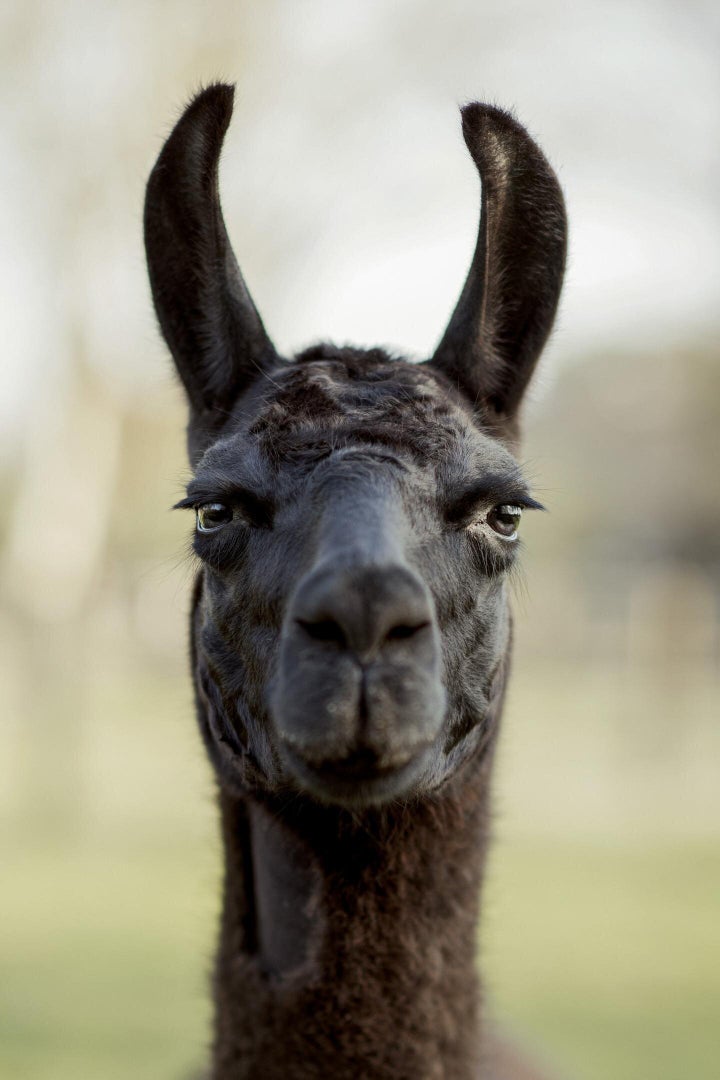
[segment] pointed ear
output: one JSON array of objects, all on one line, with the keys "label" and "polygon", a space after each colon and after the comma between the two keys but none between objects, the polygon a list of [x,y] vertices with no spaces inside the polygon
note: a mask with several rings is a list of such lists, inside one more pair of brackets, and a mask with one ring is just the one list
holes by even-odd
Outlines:
[{"label": "pointed ear", "polygon": [[430,363],[443,371],[486,415],[501,435],[513,439],[516,433],[516,415],[525,390],[553,323],[563,278],[566,247],[566,217],[561,190],[555,174],[534,141],[514,118],[493,106],[476,103],[462,108],[463,135],[481,177],[482,197],[479,236],[467,281],[444,335]]},{"label": "pointed ear", "polygon": [[234,88],[218,83],[200,92],[187,107],[165,144],[147,184],[144,219],[146,253],[153,299],[160,326],[186,390],[191,410],[191,427],[209,430],[218,427],[241,390],[278,359],[244,282],[230,246],[222,214],[218,190],[218,166],[223,140],[232,115]]}]

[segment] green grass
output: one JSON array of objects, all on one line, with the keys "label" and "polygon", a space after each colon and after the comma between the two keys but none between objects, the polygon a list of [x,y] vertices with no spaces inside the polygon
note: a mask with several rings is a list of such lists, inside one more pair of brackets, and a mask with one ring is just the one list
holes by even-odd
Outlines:
[{"label": "green grass", "polygon": [[498,1016],[508,1020],[564,1075],[581,1080],[710,1080],[718,1075],[720,1060],[720,924],[717,917],[720,894],[720,848],[710,842],[625,849],[576,843],[552,844],[526,840],[498,845],[493,857],[488,889],[483,944],[488,982]]},{"label": "green grass", "polygon": [[[625,850],[593,844],[510,839],[495,846],[486,894],[482,955],[494,1012],[564,1076],[588,1080],[715,1080],[717,1063],[720,854],[716,846],[702,843]],[[102,848],[96,836],[74,843],[26,838],[4,847],[0,961],[0,1077],[11,1080],[182,1080],[203,1060],[209,1018],[207,989],[217,897],[217,852],[207,840],[194,839],[164,845],[135,834]]]},{"label": "green grass", "polygon": [[181,1078],[202,1060],[207,1037],[209,1013],[206,988],[217,889],[215,867],[205,852],[136,847],[109,853],[89,846],[54,850],[27,843],[6,857],[3,874],[3,941],[0,958],[0,1076],[5,1080],[109,1080]]}]

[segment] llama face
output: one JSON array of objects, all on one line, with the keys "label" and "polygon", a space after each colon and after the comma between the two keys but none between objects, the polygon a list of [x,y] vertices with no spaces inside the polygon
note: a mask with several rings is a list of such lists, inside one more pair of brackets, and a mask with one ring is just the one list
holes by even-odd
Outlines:
[{"label": "llama face", "polygon": [[434,788],[492,733],[493,699],[499,693],[509,628],[505,580],[518,552],[513,518],[532,502],[512,455],[495,439],[483,433],[466,404],[433,371],[385,356],[325,348],[309,351],[246,395],[219,439],[204,453],[182,504],[198,512],[194,547],[203,564],[194,617],[194,658],[207,740],[214,762],[227,783],[286,785],[327,801],[358,804]]},{"label": "llama face", "polygon": [[470,105],[463,110],[463,134],[482,179],[481,231],[468,279],[450,323],[431,361],[415,366],[383,353],[319,346],[286,363],[277,355],[242,278],[225,230],[218,194],[218,159],[232,110],[232,88],[216,84],[191,101],[166,143],[147,185],[144,234],[155,308],[189,402],[188,447],[195,474],[182,505],[197,512],[196,551],[202,563],[193,603],[192,650],[201,729],[222,783],[235,790],[284,790],[340,805],[364,805],[431,791],[490,743],[501,698],[509,643],[507,577],[517,553],[516,527],[523,508],[534,505],[509,447],[516,445],[518,407],[553,321],[563,275],[566,219],[558,181],[538,148],[513,118],[490,106]]}]

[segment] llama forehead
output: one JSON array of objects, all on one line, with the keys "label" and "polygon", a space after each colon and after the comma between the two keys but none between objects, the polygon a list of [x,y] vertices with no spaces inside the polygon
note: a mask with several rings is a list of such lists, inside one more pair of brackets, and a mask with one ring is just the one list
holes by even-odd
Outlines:
[{"label": "llama forehead", "polygon": [[311,461],[346,446],[374,444],[393,450],[421,467],[436,467],[455,460],[461,468],[465,459],[489,457],[496,468],[503,456],[513,461],[504,449],[477,428],[469,408],[452,394],[442,380],[425,367],[389,357],[379,349],[364,353],[348,350],[330,354],[325,349],[321,356],[302,354],[293,365],[276,374],[246,432],[267,460],[276,464]]},{"label": "llama forehead", "polygon": [[358,351],[321,346],[301,354],[294,363],[273,372],[249,417],[246,413],[238,428],[214,444],[205,455],[200,469],[259,478],[270,469],[270,480],[285,469],[294,474],[311,469],[337,451],[352,447],[374,446],[397,455],[422,472],[430,472],[450,484],[465,477],[472,478],[485,472],[517,471],[517,462],[502,444],[478,428],[470,410],[431,369],[403,360],[394,359],[381,350]]},{"label": "llama forehead", "polygon": [[377,351],[366,354],[349,353],[347,360],[340,352],[336,357],[310,360],[304,354],[291,366],[279,373],[262,409],[250,429],[251,434],[259,434],[269,441],[307,426],[347,427],[357,423],[396,424],[399,420],[409,430],[417,429],[416,434],[431,426],[438,432],[467,422],[460,407],[452,404],[434,376],[423,368],[405,361],[392,359]]}]

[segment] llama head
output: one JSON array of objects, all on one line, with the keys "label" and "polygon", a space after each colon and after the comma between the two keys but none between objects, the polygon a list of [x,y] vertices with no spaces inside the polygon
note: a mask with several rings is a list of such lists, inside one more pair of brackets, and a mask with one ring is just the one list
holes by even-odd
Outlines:
[{"label": "llama head", "polygon": [[201,562],[192,615],[192,647],[201,729],[221,783],[231,790],[287,790],[329,803],[358,806],[433,791],[491,743],[510,645],[506,577],[516,558],[518,522],[523,509],[535,506],[514,455],[520,402],[553,321],[562,280],[565,249],[565,216],[559,185],[541,152],[514,119],[490,106],[470,105],[463,110],[463,134],[482,178],[481,232],[465,288],[434,357],[419,365],[392,357],[384,351],[316,346],[287,362],[277,355],[243,281],[227,237],[218,196],[218,158],[232,111],[233,89],[216,84],[194,98],[171,134],[149,179],[145,212],[146,247],[155,308],[189,400],[188,446],[194,475],[181,506],[196,510],[194,548]]}]

